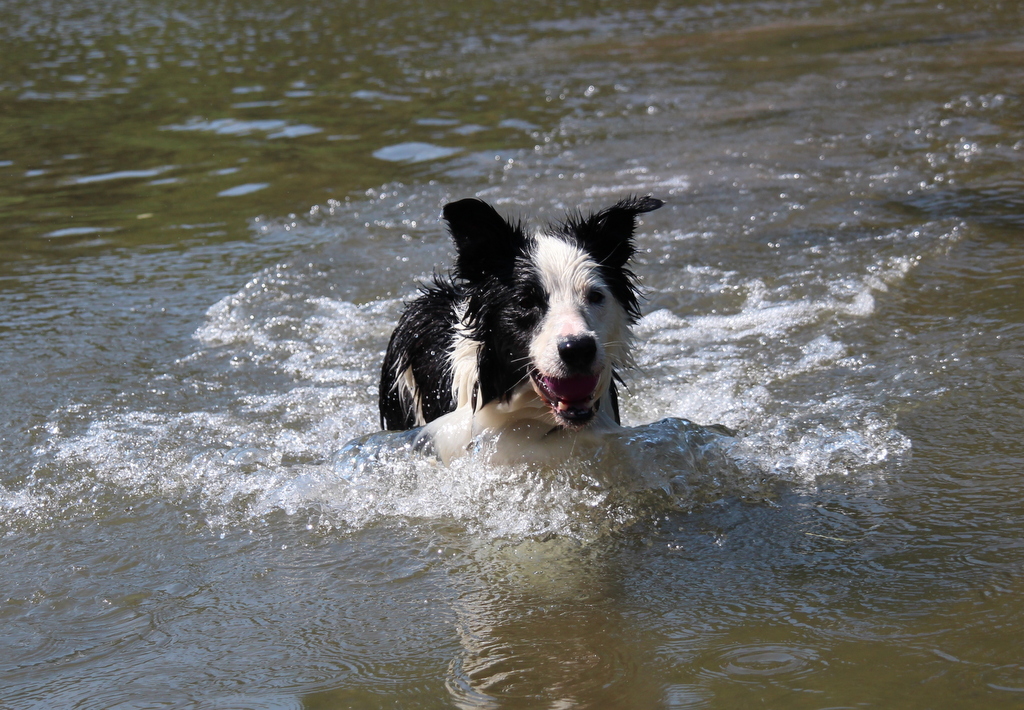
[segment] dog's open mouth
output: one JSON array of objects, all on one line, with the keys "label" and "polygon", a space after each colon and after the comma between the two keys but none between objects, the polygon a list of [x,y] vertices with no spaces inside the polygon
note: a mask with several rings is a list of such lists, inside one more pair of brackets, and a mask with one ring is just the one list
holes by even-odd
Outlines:
[{"label": "dog's open mouth", "polygon": [[548,404],[556,418],[571,427],[582,427],[592,419],[597,410],[598,400],[595,396],[600,377],[593,375],[582,375],[566,377],[551,377],[535,372],[532,377],[535,389],[541,398]]}]

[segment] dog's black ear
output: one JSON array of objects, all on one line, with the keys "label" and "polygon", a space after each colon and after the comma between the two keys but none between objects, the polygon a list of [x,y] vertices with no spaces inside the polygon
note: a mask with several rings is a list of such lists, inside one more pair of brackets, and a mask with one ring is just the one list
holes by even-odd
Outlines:
[{"label": "dog's black ear", "polygon": [[633,238],[637,215],[659,209],[664,203],[660,200],[649,196],[642,197],[629,197],[606,209],[585,219],[567,222],[566,228],[594,257],[600,264],[614,268],[622,268],[635,252]]},{"label": "dog's black ear", "polygon": [[491,276],[506,280],[511,275],[516,258],[524,253],[525,237],[521,225],[511,223],[499,215],[495,209],[480,199],[469,198],[445,205],[442,212],[443,218],[447,223],[457,251],[455,276],[471,281],[476,281]]}]

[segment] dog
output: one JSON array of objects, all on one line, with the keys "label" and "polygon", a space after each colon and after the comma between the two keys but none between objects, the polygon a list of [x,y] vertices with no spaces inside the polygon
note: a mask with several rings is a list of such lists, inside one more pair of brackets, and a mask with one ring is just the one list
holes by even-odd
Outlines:
[{"label": "dog", "polygon": [[488,441],[492,456],[503,462],[547,462],[570,455],[581,435],[595,436],[620,429],[617,385],[622,383],[620,372],[632,366],[632,327],[640,316],[638,279],[628,266],[636,250],[633,236],[638,215],[658,209],[664,202],[650,196],[628,198],[585,218],[580,211],[569,212],[563,222],[531,235],[524,223],[503,218],[493,207],[480,199],[465,199],[445,205],[441,213],[456,247],[456,263],[448,276],[435,276],[407,306],[390,339],[382,366],[379,399],[381,427],[386,430],[408,430],[422,427],[416,441],[429,444],[445,464]]}]

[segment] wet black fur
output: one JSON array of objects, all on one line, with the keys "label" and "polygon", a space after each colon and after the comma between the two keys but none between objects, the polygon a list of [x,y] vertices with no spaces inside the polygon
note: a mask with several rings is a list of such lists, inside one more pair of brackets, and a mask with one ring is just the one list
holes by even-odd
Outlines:
[{"label": "wet black fur", "polygon": [[405,430],[416,426],[416,407],[397,386],[396,375],[411,365],[419,391],[423,415],[426,421],[431,421],[454,409],[449,351],[454,335],[456,305],[461,299],[461,293],[452,281],[435,277],[433,284],[421,288],[422,295],[408,305],[392,335],[383,364],[379,396],[379,406],[382,429]]},{"label": "wet black fur", "polygon": [[[546,308],[546,297],[533,269],[526,264],[531,240],[522,223],[505,220],[489,205],[478,199],[466,199],[446,205],[442,212],[456,247],[456,263],[450,277],[435,277],[433,283],[422,288],[422,295],[408,305],[390,340],[382,367],[379,399],[381,426],[386,429],[408,429],[416,426],[416,407],[397,385],[398,376],[411,366],[425,421],[431,421],[453,410],[451,350],[455,335],[457,304],[464,303],[469,336],[482,344],[477,361],[479,389],[473,393],[474,409],[496,400],[507,401],[516,387],[530,376],[529,346]],[[635,276],[625,265],[635,252],[633,237],[636,215],[659,208],[664,203],[649,196],[624,199],[610,208],[584,218],[579,212],[571,213],[552,233],[587,250],[597,262],[612,295],[621,303],[631,323],[639,319],[639,287]],[[610,392],[616,422],[619,418],[614,379]]]}]

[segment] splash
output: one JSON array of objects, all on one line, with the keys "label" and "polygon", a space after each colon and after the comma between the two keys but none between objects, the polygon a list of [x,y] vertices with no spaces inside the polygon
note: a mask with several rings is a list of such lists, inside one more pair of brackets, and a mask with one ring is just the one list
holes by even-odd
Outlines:
[{"label": "splash", "polygon": [[330,465],[309,470],[282,486],[267,490],[251,510],[261,516],[279,509],[295,515],[302,509],[316,509],[320,525],[358,528],[393,520],[427,520],[460,526],[475,536],[516,542],[553,536],[587,540],[648,517],[674,510],[688,510],[726,495],[754,498],[771,495],[761,480],[741,472],[729,454],[735,440],[728,431],[702,427],[682,419],[668,419],[609,435],[585,450],[573,462],[549,468],[527,465],[501,465],[489,463],[489,452],[482,448],[445,466],[417,443],[417,431],[373,434],[352,441],[337,453]]},{"label": "splash", "polygon": [[[805,278],[795,271],[769,280],[705,266],[676,269],[673,287],[718,298],[719,308],[693,311],[656,309],[637,324],[639,369],[621,400],[627,429],[591,450],[580,451],[577,463],[548,470],[527,466],[492,466],[471,455],[445,467],[397,434],[375,434],[377,374],[384,346],[402,306],[399,297],[357,303],[324,295],[325,261],[283,262],[254,275],[241,289],[212,305],[195,333],[196,351],[153,374],[148,394],[100,407],[75,406],[55,412],[31,477],[0,490],[0,512],[6,519],[59,519],[113,510],[125,500],[170,500],[213,527],[249,527],[283,514],[303,520],[311,527],[349,530],[422,521],[455,526],[486,539],[519,540],[561,536],[585,540],[668,510],[689,510],[724,497],[766,500],[779,482],[805,484],[835,475],[868,481],[909,457],[911,442],[898,430],[892,404],[903,395],[876,374],[877,365],[857,355],[843,331],[873,318],[878,295],[900,284],[919,259],[915,233],[893,233],[888,248],[866,263],[852,263],[838,247]],[[719,422],[740,433],[694,424],[679,415],[704,423]]]}]

